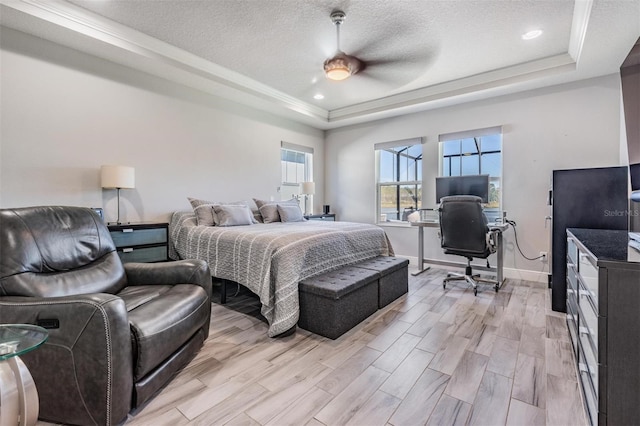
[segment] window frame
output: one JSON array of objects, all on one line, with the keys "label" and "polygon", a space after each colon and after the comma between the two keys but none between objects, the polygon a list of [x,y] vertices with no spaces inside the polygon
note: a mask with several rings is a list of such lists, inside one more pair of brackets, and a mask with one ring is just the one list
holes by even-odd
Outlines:
[{"label": "window frame", "polygon": [[[300,184],[303,182],[313,182],[313,160],[314,150],[313,148],[294,144],[282,141],[280,151],[280,160],[281,168],[280,187],[281,199],[287,199],[291,198],[287,194],[291,193],[295,197],[300,197]],[[283,151],[288,151],[304,155],[303,172],[303,180],[298,182],[286,181],[283,175]],[[313,202],[313,195],[309,195],[310,202]]]},{"label": "window frame", "polygon": [[[414,188],[414,201],[413,208],[418,211],[422,206],[423,184],[423,159],[424,151],[422,146],[424,143],[424,138],[414,138],[376,144],[374,146],[375,151],[376,181],[376,224],[382,225],[397,224],[407,224],[408,222],[403,216],[403,208],[401,204],[402,199],[400,194],[402,186],[409,186]],[[396,204],[395,219],[390,219],[382,220],[382,187],[396,187]],[[381,179],[381,154],[383,151],[390,152],[397,156],[394,170],[395,180],[382,182]],[[400,165],[402,157],[408,157],[415,160],[413,175],[415,179],[411,180],[400,180],[402,171]],[[416,157],[409,156],[402,152],[416,145],[420,145],[420,154]],[[400,151],[395,150],[398,148],[405,148]]]},{"label": "window frame", "polygon": [[[465,174],[462,162],[462,158],[469,158],[469,155],[477,156],[478,165],[477,174],[489,174],[490,194],[490,198],[492,195],[492,186],[497,193],[497,199],[498,205],[493,207],[485,206],[484,210],[489,220],[495,219],[501,216],[501,212],[503,208],[502,190],[503,186],[503,173],[504,145],[502,127],[498,126],[489,128],[439,135],[439,143],[438,176],[464,176],[472,174]],[[482,157],[487,154],[500,154],[499,165],[500,176],[495,176],[482,169]],[[482,151],[482,138],[499,136],[500,150],[490,149]],[[458,153],[445,155],[444,144],[449,143],[455,141],[460,142],[460,148]],[[474,153],[465,153],[462,145],[464,140],[469,140],[473,138],[476,149]],[[451,159],[456,157],[460,158],[460,162],[457,174],[452,174],[453,170]],[[448,174],[445,174],[445,169],[444,164],[447,157],[449,160]]]}]

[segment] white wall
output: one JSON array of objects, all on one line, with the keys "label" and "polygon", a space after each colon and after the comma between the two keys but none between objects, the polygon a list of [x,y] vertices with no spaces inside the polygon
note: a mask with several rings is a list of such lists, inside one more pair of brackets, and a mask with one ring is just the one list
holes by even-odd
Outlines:
[{"label": "white wall", "polygon": [[[375,208],[374,143],[423,136],[427,137],[423,152],[423,166],[425,207],[432,207],[434,178],[438,172],[438,134],[503,125],[503,207],[509,218],[516,221],[519,245],[527,256],[534,257],[541,251],[550,251],[550,229],[545,226],[545,216],[550,214],[547,198],[552,170],[620,165],[620,87],[618,74],[590,80],[429,111],[328,131],[325,150],[326,201],[342,220],[375,222]],[[538,261],[527,261],[516,252],[513,229],[505,234],[506,243],[505,276],[545,280],[549,265]],[[417,229],[408,227],[385,227],[397,254],[417,258]],[[436,229],[425,229],[425,258],[459,261],[459,257],[442,255]]]},{"label": "white wall", "polygon": [[316,186],[315,211],[319,211],[323,202],[323,131],[289,121],[180,86],[10,29],[2,28],[1,81],[0,207],[58,204],[104,207],[108,220],[116,220],[116,191],[100,189],[99,169],[102,164],[133,165],[136,171],[136,189],[121,191],[122,219],[129,221],[168,220],[172,211],[190,209],[186,196],[217,200],[230,200],[277,197],[276,189],[280,184],[280,144],[282,140],[315,148],[314,165]]}]

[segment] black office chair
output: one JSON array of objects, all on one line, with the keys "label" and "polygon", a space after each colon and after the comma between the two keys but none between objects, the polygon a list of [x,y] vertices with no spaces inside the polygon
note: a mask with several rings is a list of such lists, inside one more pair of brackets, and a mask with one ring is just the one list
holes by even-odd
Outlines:
[{"label": "black office chair", "polygon": [[472,286],[476,295],[479,282],[494,284],[496,292],[500,286],[497,280],[481,278],[479,274],[473,274],[471,264],[472,258],[482,258],[486,260],[491,253],[496,252],[495,234],[489,229],[487,219],[483,211],[480,197],[466,196],[450,196],[442,198],[439,211],[441,246],[446,254],[463,256],[467,258],[467,265],[464,274],[448,273],[443,282],[443,288],[446,288],[447,281],[464,280]]}]

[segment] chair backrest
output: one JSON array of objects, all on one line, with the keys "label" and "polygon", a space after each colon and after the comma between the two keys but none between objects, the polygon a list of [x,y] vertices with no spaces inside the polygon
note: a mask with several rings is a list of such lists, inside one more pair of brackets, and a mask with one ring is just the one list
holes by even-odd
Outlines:
[{"label": "chair backrest", "polygon": [[91,208],[59,206],[44,206],[0,210],[0,296],[25,296],[50,297],[92,293],[116,293],[126,286],[126,278],[123,265],[118,256],[108,229],[100,217]]},{"label": "chair backrest", "polygon": [[487,242],[488,222],[482,208],[482,198],[474,196],[450,196],[441,198],[439,214],[441,241],[441,247],[445,249],[445,253],[471,257],[486,258],[491,252],[491,248]]}]

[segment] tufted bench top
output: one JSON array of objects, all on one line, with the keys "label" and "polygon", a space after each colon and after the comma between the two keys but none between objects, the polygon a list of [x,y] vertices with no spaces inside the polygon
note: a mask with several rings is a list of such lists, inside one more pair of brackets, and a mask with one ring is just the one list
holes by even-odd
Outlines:
[{"label": "tufted bench top", "polygon": [[375,258],[374,258],[360,262],[354,266],[361,268],[373,270],[380,272],[383,276],[404,268],[408,266],[410,260],[402,258],[385,256],[380,256]]},{"label": "tufted bench top", "polygon": [[360,288],[377,280],[379,273],[373,270],[360,268],[352,266],[346,266],[339,269],[322,274],[318,276],[305,279],[299,283],[299,291],[306,292],[333,299],[338,299]]}]

